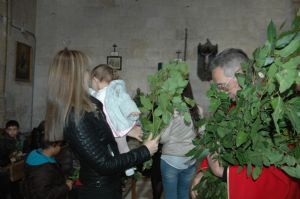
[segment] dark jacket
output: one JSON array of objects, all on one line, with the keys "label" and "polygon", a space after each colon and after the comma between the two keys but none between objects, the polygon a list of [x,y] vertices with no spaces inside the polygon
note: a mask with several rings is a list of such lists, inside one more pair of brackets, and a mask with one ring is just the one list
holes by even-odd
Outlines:
[{"label": "dark jacket", "polygon": [[30,153],[26,161],[25,168],[25,176],[23,184],[24,190],[24,194],[26,199],[66,199],[69,190],[64,176],[59,166],[56,162],[54,158],[48,157],[42,154],[41,149],[35,150]]},{"label": "dark jacket", "polygon": [[0,140],[0,165],[1,167],[6,166],[10,163],[10,156],[13,152],[18,151],[23,151],[23,143],[18,135],[16,139],[11,137],[6,133],[5,132],[3,136]]},{"label": "dark jacket", "polygon": [[[79,198],[95,198],[99,196],[103,199],[107,198],[112,199],[117,199],[121,198],[121,195],[110,196],[109,194],[121,193],[121,175],[125,170],[150,159],[150,154],[148,149],[144,145],[127,153],[121,154],[119,153],[118,148],[110,128],[106,121],[102,108],[102,104],[94,98],[91,98],[97,107],[96,112],[86,112],[79,122],[77,126],[75,125],[74,118],[74,112],[70,112],[64,131],[66,141],[67,141],[80,162],[80,180],[83,185],[81,189],[85,192],[81,194],[79,189]],[[88,192],[95,194],[95,196],[86,196]],[[85,195],[85,197],[81,197],[80,195]]]}]

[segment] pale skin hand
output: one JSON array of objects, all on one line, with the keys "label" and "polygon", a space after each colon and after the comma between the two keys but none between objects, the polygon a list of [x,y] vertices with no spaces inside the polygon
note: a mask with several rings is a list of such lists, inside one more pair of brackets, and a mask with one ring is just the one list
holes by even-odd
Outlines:
[{"label": "pale skin hand", "polygon": [[142,142],[143,132],[140,126],[134,126],[128,133],[127,135],[136,139],[141,142]]},{"label": "pale skin hand", "polygon": [[[207,157],[209,166],[214,175],[218,177],[223,177],[224,167],[222,167],[217,159],[214,159],[215,154],[212,155],[208,155]],[[200,181],[203,175],[203,173],[199,172],[194,178],[192,182],[191,189],[191,197],[192,199],[196,199],[198,195],[198,193],[195,189],[194,191],[193,189]]]},{"label": "pale skin hand", "polygon": [[69,190],[72,190],[73,181],[68,179],[66,181],[66,185],[68,186]]},{"label": "pale skin hand", "polygon": [[211,155],[208,155],[207,157],[209,166],[215,176],[216,175],[218,177],[222,177],[224,171],[224,167],[222,167],[217,159],[214,159],[215,154]]},{"label": "pale skin hand", "polygon": [[201,172],[197,173],[197,174],[192,181],[191,188],[191,198],[193,199],[197,199],[198,194],[197,190],[193,190],[194,188],[200,181],[203,176],[203,174],[204,173]]},{"label": "pale skin hand", "polygon": [[145,142],[144,144],[148,149],[150,153],[151,157],[156,151],[157,153],[158,147],[160,136],[157,136],[157,137],[153,139],[153,135],[151,134]]},{"label": "pale skin hand", "polygon": [[141,114],[138,112],[133,112],[129,115],[135,116],[139,116]]}]

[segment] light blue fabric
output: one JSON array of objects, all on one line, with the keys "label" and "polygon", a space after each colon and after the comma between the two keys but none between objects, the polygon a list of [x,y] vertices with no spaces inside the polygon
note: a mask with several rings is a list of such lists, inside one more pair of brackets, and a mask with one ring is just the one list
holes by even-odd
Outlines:
[{"label": "light blue fabric", "polygon": [[191,158],[193,157],[183,157],[170,155],[166,155],[162,154],[161,157],[162,161],[163,160],[173,167],[177,169],[186,169],[192,165],[194,165],[196,161],[194,161],[196,160]]},{"label": "light blue fabric", "polygon": [[36,149],[38,150],[33,150],[28,156],[26,160],[26,163],[29,165],[35,166],[44,164],[49,163],[56,163],[56,160],[52,157],[47,156],[42,153],[42,149]]},{"label": "light blue fabric", "polygon": [[114,80],[109,83],[109,85],[105,88],[105,92],[101,92],[103,89],[97,92],[89,92],[100,101],[100,95],[102,96],[104,93],[104,103],[103,103],[109,117],[111,123],[113,127],[116,131],[122,131],[127,130],[133,126],[137,120],[138,120],[139,116],[132,116],[131,113],[135,112],[140,113],[139,109],[135,103],[128,94],[126,90],[125,82],[122,80]]}]

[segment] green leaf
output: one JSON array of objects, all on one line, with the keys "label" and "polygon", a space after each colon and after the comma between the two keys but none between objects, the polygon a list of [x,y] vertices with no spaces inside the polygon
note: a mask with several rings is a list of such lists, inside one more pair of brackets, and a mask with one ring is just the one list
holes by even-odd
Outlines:
[{"label": "green leaf", "polygon": [[151,110],[152,109],[152,105],[151,101],[148,97],[144,96],[142,96],[140,97],[142,105],[148,110]]},{"label": "green leaf", "polygon": [[239,151],[237,151],[236,156],[238,160],[240,165],[243,165],[247,163],[246,160],[247,162],[247,160],[243,152]]},{"label": "green leaf", "polygon": [[286,62],[287,63],[282,64],[282,68],[284,68],[276,74],[276,78],[280,85],[279,91],[282,93],[283,92],[289,88],[290,88],[292,84],[296,81],[297,77],[297,76],[299,72],[297,68],[300,63],[300,56],[293,58]]},{"label": "green leaf", "polygon": [[264,153],[266,154],[268,159],[270,160],[271,164],[273,164],[282,160],[283,158],[283,154],[280,153],[276,151],[265,151]]},{"label": "green leaf", "polygon": [[267,73],[268,77],[271,78],[275,77],[276,74],[278,69],[278,67],[275,63],[273,64],[269,67],[269,69]]},{"label": "green leaf", "polygon": [[236,140],[236,146],[238,147],[247,141],[248,137],[248,134],[242,131],[240,131],[237,133]]},{"label": "green leaf", "polygon": [[179,103],[183,102],[182,101],[181,97],[179,96],[175,96],[172,100],[172,101],[174,104]]},{"label": "green leaf", "polygon": [[286,35],[285,35],[277,40],[276,43],[276,45],[275,45],[277,49],[280,48],[282,48],[289,44],[295,36],[297,34],[295,33],[291,33]]},{"label": "green leaf", "polygon": [[158,96],[158,100],[157,102],[160,107],[161,107],[162,111],[166,111],[167,109],[167,107],[170,103],[168,94],[167,94],[163,92],[164,93],[162,93]]},{"label": "green leaf", "polygon": [[300,56],[296,57],[291,59],[287,62],[282,65],[283,68],[286,69],[295,69],[299,66],[300,62]]},{"label": "green leaf", "polygon": [[232,130],[225,127],[218,127],[217,129],[217,133],[220,138],[226,137],[224,136],[226,135]]},{"label": "green leaf", "polygon": [[229,163],[233,165],[234,165],[238,162],[233,158],[233,155],[228,153],[227,153],[223,155],[222,158]]},{"label": "green leaf", "polygon": [[[206,148],[202,150],[199,150],[202,152],[197,156],[197,160],[201,161],[209,154],[209,150],[210,149]],[[188,153],[187,156],[188,156],[192,155]]]},{"label": "green leaf", "polygon": [[162,123],[161,118],[157,116],[154,116],[153,119],[153,129],[152,133],[153,133],[155,137],[159,131],[160,127]]},{"label": "green leaf", "polygon": [[161,116],[162,114],[162,109],[161,111],[160,107],[157,107],[154,112],[154,115],[157,116]]},{"label": "green leaf", "polygon": [[163,112],[162,117],[164,124],[169,124],[170,120],[171,120],[172,114],[171,114],[168,112]]},{"label": "green leaf", "polygon": [[296,162],[296,161],[295,157],[288,155],[286,155],[286,157],[285,155],[283,159],[284,163],[285,163],[289,166],[295,166]]},{"label": "green leaf", "polygon": [[185,102],[192,107],[194,107],[196,104],[194,100],[186,97],[184,97]]},{"label": "green leaf", "polygon": [[276,37],[276,29],[274,24],[273,21],[271,21],[268,26],[267,33],[268,40],[270,43],[271,44],[275,41]]},{"label": "green leaf", "polygon": [[280,85],[279,89],[280,93],[282,93],[291,87],[292,85],[295,81],[297,77],[297,71],[295,68],[294,70],[290,69],[283,69],[283,70],[276,74],[276,78]]},{"label": "green leaf", "polygon": [[275,125],[276,129],[276,130],[279,134],[280,132],[278,124],[278,120],[282,118],[283,108],[283,102],[281,97],[276,97],[278,98],[274,98],[271,102],[271,104],[273,108],[274,112],[272,114],[273,121]]},{"label": "green leaf", "polygon": [[267,57],[265,60],[265,63],[262,65],[265,66],[272,64],[274,62],[274,58],[272,57]]},{"label": "green leaf", "polygon": [[300,166],[299,164],[295,167],[291,167],[285,166],[281,168],[290,176],[300,179]]},{"label": "green leaf", "polygon": [[250,176],[252,172],[252,166],[249,162],[247,165],[247,176]]},{"label": "green leaf", "polygon": [[253,180],[259,179],[258,178],[262,171],[262,167],[258,166],[256,166],[253,171],[252,174],[252,176]]},{"label": "green leaf", "polygon": [[299,132],[300,134],[300,101],[300,97],[296,97],[294,98],[293,98],[286,103],[284,108],[285,112],[285,113],[290,121],[292,125],[298,134]]},{"label": "green leaf", "polygon": [[192,120],[191,116],[189,112],[185,112],[184,115],[184,121],[187,123],[191,123],[192,121]]},{"label": "green leaf", "polygon": [[276,88],[274,81],[271,81],[268,85],[267,91],[270,96],[275,90]]},{"label": "green leaf", "polygon": [[280,56],[285,58],[286,57],[290,56],[291,55],[297,50],[300,48],[300,41],[298,38],[297,40],[295,39],[291,41],[286,47],[281,50],[275,51],[276,54]]},{"label": "green leaf", "polygon": [[188,83],[188,81],[187,80],[183,80],[179,79],[178,84],[179,86],[184,88],[184,86],[185,88]]},{"label": "green leaf", "polygon": [[242,88],[244,88],[246,86],[245,81],[245,75],[243,74],[236,74],[237,79],[239,84],[241,87]]},{"label": "green leaf", "polygon": [[232,133],[228,133],[230,134],[226,134],[224,138],[222,140],[222,145],[225,147],[223,148],[228,148],[229,149],[233,147],[232,137]]},{"label": "green leaf", "polygon": [[220,99],[216,98],[211,98],[210,105],[209,106],[209,110],[208,108],[209,112],[215,112],[221,104],[221,103]]}]

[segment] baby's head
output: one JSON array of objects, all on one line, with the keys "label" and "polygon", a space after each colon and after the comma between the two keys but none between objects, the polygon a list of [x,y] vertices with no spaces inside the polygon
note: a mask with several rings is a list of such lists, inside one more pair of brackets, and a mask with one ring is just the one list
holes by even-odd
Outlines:
[{"label": "baby's head", "polygon": [[91,71],[91,84],[93,89],[97,91],[102,89],[108,85],[112,80],[118,79],[118,76],[113,68],[106,64],[101,64],[97,66]]}]

